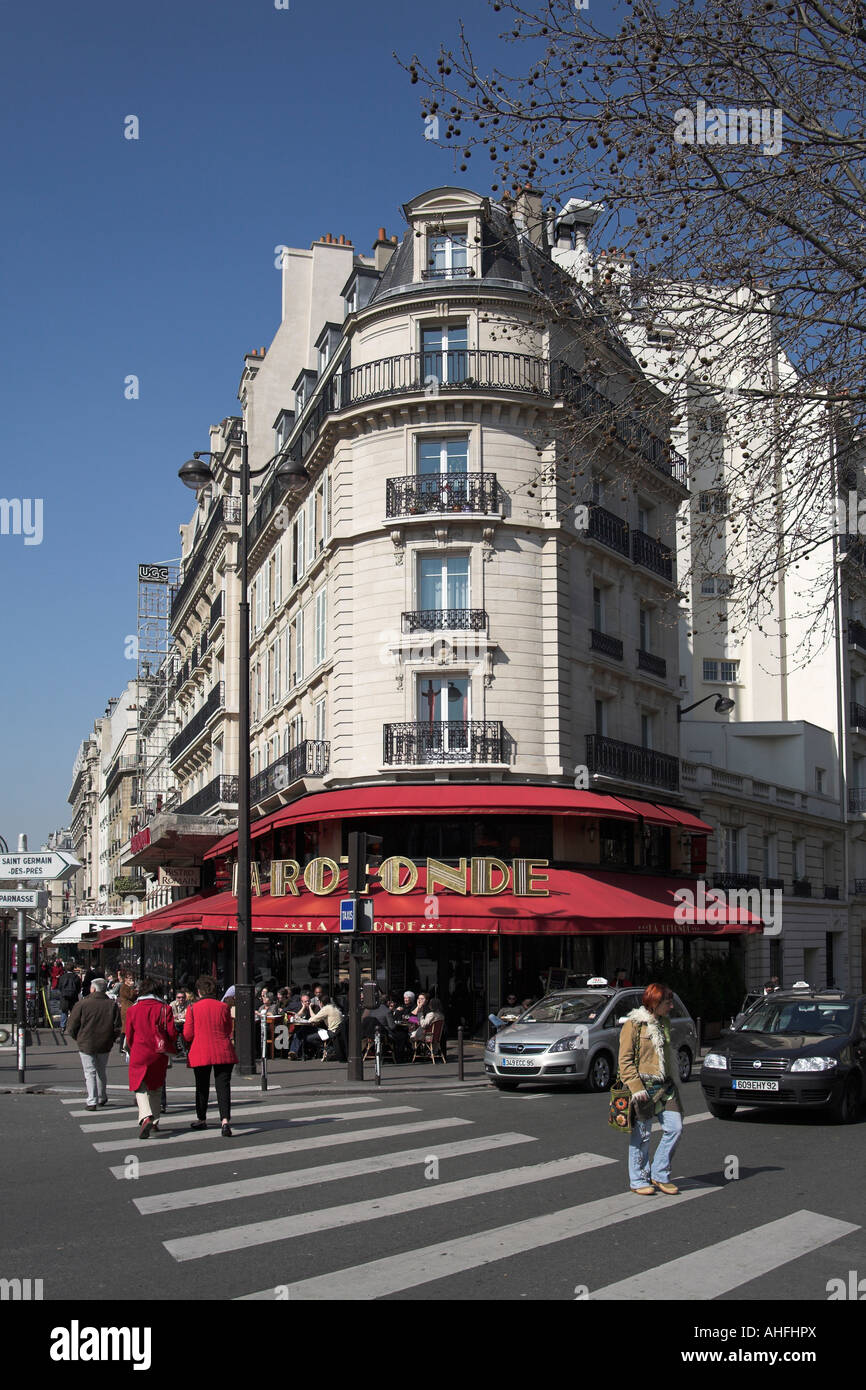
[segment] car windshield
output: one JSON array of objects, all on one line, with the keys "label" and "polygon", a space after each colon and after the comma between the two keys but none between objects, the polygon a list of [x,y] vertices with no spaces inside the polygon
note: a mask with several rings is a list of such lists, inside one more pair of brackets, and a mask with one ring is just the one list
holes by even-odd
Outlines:
[{"label": "car windshield", "polygon": [[850,1032],[853,1018],[853,1004],[834,1001],[823,1001],[805,998],[801,1000],[776,1000],[769,996],[765,1002],[755,1007],[744,1022],[736,1031],[769,1034],[843,1035]]},{"label": "car windshield", "polygon": [[608,997],[595,994],[562,994],[547,996],[521,1017],[518,1022],[522,1024],[537,1023],[592,1023],[600,1016],[608,1001]]}]

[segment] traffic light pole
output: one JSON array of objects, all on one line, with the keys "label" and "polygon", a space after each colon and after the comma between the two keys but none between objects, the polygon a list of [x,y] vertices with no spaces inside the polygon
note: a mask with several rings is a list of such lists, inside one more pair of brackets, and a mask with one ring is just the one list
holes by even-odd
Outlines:
[{"label": "traffic light pole", "polygon": [[367,836],[362,832],[350,832],[348,842],[348,870],[347,881],[348,895],[353,903],[355,929],[351,936],[350,947],[348,1005],[348,1049],[347,1080],[353,1082],[364,1081],[363,1059],[361,1053],[361,967],[363,940],[358,931],[359,913],[359,896],[367,884],[366,861]]},{"label": "traffic light pole", "polygon": [[[26,1042],[27,1038],[26,1017],[26,910],[18,909],[17,916],[17,1037],[18,1083],[24,1085],[26,1073]],[[19,833],[18,846],[19,854],[27,851],[27,836]],[[23,882],[20,887],[25,888]]]}]

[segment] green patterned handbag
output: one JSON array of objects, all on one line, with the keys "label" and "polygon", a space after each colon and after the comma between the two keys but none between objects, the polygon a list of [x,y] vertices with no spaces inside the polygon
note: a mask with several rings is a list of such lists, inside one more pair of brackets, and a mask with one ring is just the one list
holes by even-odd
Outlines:
[{"label": "green patterned handbag", "polygon": [[[610,1092],[608,1124],[613,1128],[623,1133],[630,1134],[633,1128],[632,1094],[629,1088],[624,1084],[618,1070],[616,1078]],[[643,1024],[638,1024],[635,1036],[633,1056],[636,1070],[640,1041],[640,1030]]]}]

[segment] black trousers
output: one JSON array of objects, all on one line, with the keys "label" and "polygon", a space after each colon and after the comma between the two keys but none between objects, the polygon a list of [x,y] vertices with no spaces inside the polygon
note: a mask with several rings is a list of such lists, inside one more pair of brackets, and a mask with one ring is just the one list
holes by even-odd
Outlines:
[{"label": "black trousers", "polygon": [[226,1121],[230,1120],[230,1079],[234,1064],[207,1064],[193,1068],[195,1079],[195,1104],[197,1120],[205,1121],[209,1097],[211,1070],[213,1070],[216,1095],[220,1119]]}]

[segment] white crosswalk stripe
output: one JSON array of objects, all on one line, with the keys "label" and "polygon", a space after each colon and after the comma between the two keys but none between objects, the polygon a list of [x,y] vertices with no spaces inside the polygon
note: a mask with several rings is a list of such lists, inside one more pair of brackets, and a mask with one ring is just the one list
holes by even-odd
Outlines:
[{"label": "white crosswalk stripe", "polygon": [[[365,1129],[317,1136],[305,1134],[302,1139],[295,1138],[287,1142],[242,1147],[223,1141],[218,1151],[199,1153],[189,1157],[140,1161],[141,1146],[133,1140],[139,1178],[186,1169],[253,1160],[288,1154],[306,1154],[312,1151],[336,1146],[377,1141],[421,1132],[428,1133],[471,1124],[470,1120],[451,1117],[437,1120],[422,1120],[408,1124],[372,1127]],[[108,1171],[118,1179],[127,1179],[126,1166],[115,1166]],[[93,1145],[97,1149],[128,1149],[130,1145],[113,1142],[108,1145]],[[383,1165],[387,1163],[387,1153],[381,1156]],[[376,1111],[377,1118],[386,1112]]]},{"label": "white crosswalk stripe", "polygon": [[713,1299],[859,1229],[857,1225],[802,1210],[641,1273],[588,1294],[591,1300],[708,1300]]},{"label": "white crosswalk stripe", "polygon": [[[289,1300],[317,1300],[356,1301],[371,1300],[410,1289],[526,1252],[584,1235],[622,1221],[638,1219],[658,1209],[655,1202],[637,1199],[629,1192],[615,1195],[489,1230],[424,1247],[422,1262],[416,1249],[282,1286]],[[697,1186],[681,1191],[680,1204],[724,1190],[716,1186]],[[258,1300],[274,1299],[274,1287],[243,1297]]]},{"label": "white crosswalk stripe", "polygon": [[[607,1154],[579,1152],[550,1157],[540,1145],[546,1128],[541,1119],[525,1133],[512,1112],[513,1129],[481,1134],[480,1115],[501,1119],[513,1097],[497,1097],[496,1107],[430,1118],[424,1104],[393,1104],[387,1093],[304,1099],[290,1092],[266,1100],[253,1086],[232,1108],[236,1139],[224,1142],[215,1119],[208,1131],[189,1131],[192,1097],[185,1115],[169,1113],[161,1122],[171,1137],[142,1146],[132,1105],[87,1125],[90,1112],[67,1110],[96,1153],[124,1156],[109,1172],[118,1180],[138,1179],[128,1191],[134,1207],[174,1262],[224,1261],[229,1294],[245,1300],[362,1301],[404,1295],[443,1281],[431,1297],[444,1296],[450,1278],[526,1256],[561,1272],[562,1262],[544,1261],[544,1250],[573,1240],[581,1254],[583,1241],[618,1224],[657,1215],[654,1231],[674,1230],[682,1248],[695,1247],[694,1233],[711,1224],[688,1215],[689,1204],[716,1192],[720,1198],[706,1213],[732,1212],[729,1184],[678,1179],[681,1191],[676,1198],[641,1199],[625,1188],[627,1145],[612,1139]],[[656,1265],[588,1292],[594,1301],[706,1301],[721,1297],[861,1230],[860,1226],[809,1210],[798,1210],[670,1260],[654,1241],[636,1243]],[[395,1253],[368,1260],[360,1254],[384,1243],[340,1233],[441,1208],[439,1231],[449,1237],[424,1248],[423,1261],[408,1234],[385,1242]],[[290,1240],[317,1232],[332,1232],[328,1262],[344,1266],[279,1284]],[[540,1161],[517,1165],[513,1151],[529,1144]],[[423,1171],[433,1156],[449,1165],[440,1180]],[[490,1229],[474,1230],[499,1213],[503,1209],[511,1219]],[[435,1101],[470,1097],[471,1092],[436,1092]],[[267,1281],[273,1265],[274,1282],[254,1293],[237,1292]],[[515,1283],[503,1280],[503,1297],[516,1298]],[[687,1125],[711,1118],[706,1111],[684,1117]],[[261,1251],[261,1261],[243,1262],[244,1251]],[[323,1204],[317,1187],[334,1194],[332,1205]],[[100,1139],[100,1135],[122,1130],[124,1137]],[[575,1203],[551,1211],[567,1195]],[[173,1174],[185,1186],[170,1191]],[[518,1099],[550,1098],[548,1092]]]},{"label": "white crosswalk stripe", "polygon": [[[374,1107],[380,1104],[375,1098],[366,1097],[353,1099],[334,1098],[329,1100],[315,1100],[295,1102],[232,1105],[232,1124],[243,1123],[248,1116],[277,1115],[293,1112],[312,1113],[321,1110],[327,1110],[330,1116],[350,1117],[350,1107]],[[134,1119],[137,1130],[137,1108],[127,1110],[124,1118],[81,1125],[82,1134],[88,1135],[113,1129],[125,1129],[130,1132],[130,1119]],[[175,1122],[189,1123],[188,1115],[195,1114],[193,1106],[182,1117],[175,1109],[160,1117],[160,1128],[168,1131]],[[215,1107],[211,1107],[209,1125],[219,1132],[219,1120]]]},{"label": "white crosswalk stripe", "polygon": [[[143,1215],[204,1205],[284,1191],[381,1172],[385,1166],[389,1170],[424,1164],[429,1156],[429,1146],[375,1155],[362,1159],[322,1165],[254,1178],[160,1194],[134,1200],[134,1204]],[[448,1143],[436,1142],[436,1157],[440,1162],[449,1158],[489,1152],[494,1147],[497,1151],[513,1145],[538,1142],[535,1136],[508,1132]]]},{"label": "white crosswalk stripe", "polygon": [[[306,1139],[310,1126],[346,1120],[418,1113],[418,1107],[406,1106],[392,1106],[379,1109],[343,1112],[336,1110],[323,1114],[293,1116],[281,1122],[279,1128],[287,1132],[295,1128],[303,1131],[304,1138],[296,1141],[295,1147]],[[173,1131],[163,1127],[166,1116],[160,1126],[160,1138],[151,1138],[150,1142],[161,1145],[169,1136],[172,1149],[180,1144],[193,1143],[223,1142],[220,1127],[216,1125],[205,1131],[192,1131],[187,1128],[182,1131]],[[94,1143],[93,1147],[99,1152],[114,1152],[128,1149],[130,1144],[139,1145],[137,1123],[133,1128],[127,1124],[128,1138]],[[242,1137],[254,1133],[272,1133],[271,1129],[260,1129],[259,1125],[266,1126],[268,1122],[262,1119],[246,1129],[233,1120],[233,1128],[235,1136]],[[186,1160],[187,1165],[194,1160]]]},{"label": "white crosswalk stripe", "polygon": [[425,1187],[314,1211],[306,1211],[293,1216],[252,1223],[163,1242],[166,1249],[177,1261],[186,1261],[281,1240],[319,1231],[331,1230],[399,1214],[403,1214],[494,1192],[503,1193],[524,1185],[556,1179],[590,1168],[608,1164],[615,1161],[595,1154],[580,1154],[537,1165],[482,1174],[441,1184],[427,1183]]},{"label": "white crosswalk stripe", "polygon": [[[250,1093],[257,1095],[262,1095],[260,1084],[242,1085],[232,1084],[231,1091],[233,1097],[239,1094]],[[176,1085],[168,1084],[167,1088],[169,1099],[173,1095],[183,1093],[194,1095],[195,1085]],[[119,1093],[127,1098],[131,1098],[133,1094],[130,1090],[128,1084],[108,1082],[106,1091]],[[61,1098],[61,1105],[82,1105],[85,1097],[79,1094],[73,1097],[67,1097]],[[278,1084],[268,1086],[271,1092],[284,1089]],[[110,1099],[118,1099],[121,1097],[110,1097]]]}]

